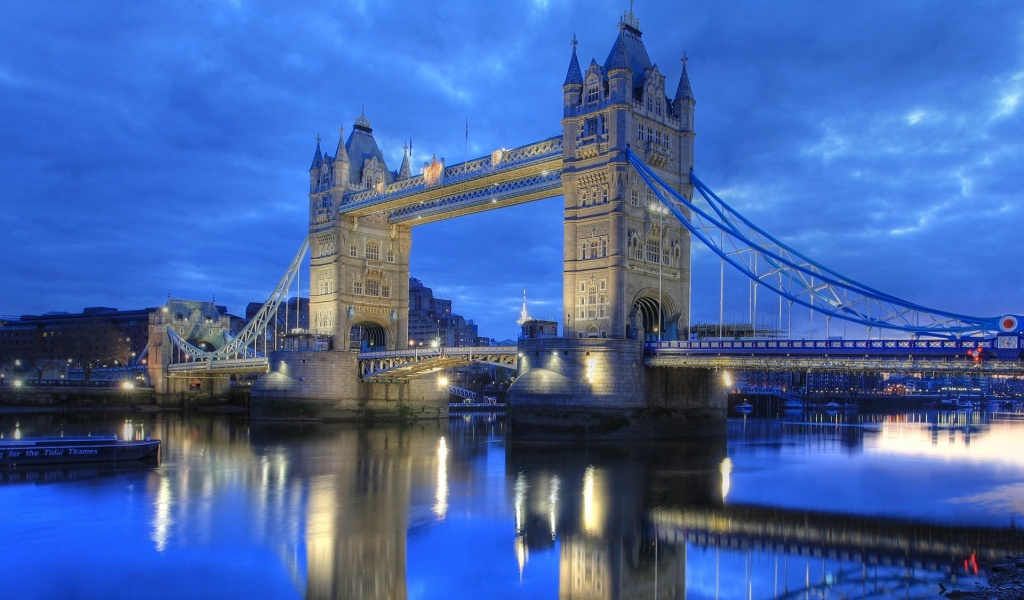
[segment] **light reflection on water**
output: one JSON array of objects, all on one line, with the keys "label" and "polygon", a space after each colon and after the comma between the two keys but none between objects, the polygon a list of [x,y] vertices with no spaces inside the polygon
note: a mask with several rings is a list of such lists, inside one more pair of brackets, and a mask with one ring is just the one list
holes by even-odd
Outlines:
[{"label": "light reflection on water", "polygon": [[[1024,508],[1024,421],[978,412],[931,412],[892,415],[814,414],[729,420],[728,439],[681,442],[560,444],[506,441],[503,419],[488,415],[406,425],[258,425],[243,419],[171,414],[133,415],[133,426],[163,441],[163,463],[157,468],[112,471],[90,468],[0,473],[0,562],[6,574],[4,594],[22,598],[99,597],[136,598],[605,598],[936,597],[940,589],[972,589],[976,565],[1022,549],[1015,525]],[[112,433],[124,426],[124,416],[0,416],[0,430],[9,436],[18,420],[22,435]]]}]

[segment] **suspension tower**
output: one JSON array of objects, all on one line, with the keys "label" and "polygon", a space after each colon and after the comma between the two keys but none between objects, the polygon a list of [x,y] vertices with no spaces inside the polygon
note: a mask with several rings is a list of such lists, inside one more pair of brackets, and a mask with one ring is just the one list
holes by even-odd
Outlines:
[{"label": "suspension tower", "polygon": [[690,298],[690,233],[663,205],[630,162],[630,150],[683,198],[693,197],[689,174],[693,166],[694,102],[684,55],[682,72],[673,96],[667,95],[665,78],[646,52],[639,23],[631,8],[620,19],[616,38],[603,66],[592,60],[584,72],[580,67],[574,37],[568,71],[563,86],[563,130],[562,185],[564,197],[563,337],[519,340],[519,375],[509,394],[510,435],[521,439],[568,436],[639,437],[718,431],[724,422],[724,389],[709,370],[671,370],[644,368],[643,341],[674,340],[687,336]]},{"label": "suspension tower", "polygon": [[322,153],[319,138],[310,169],[309,213],[311,254],[310,265],[310,328],[318,335],[330,340],[331,349],[364,351],[405,349],[408,334],[409,258],[411,242],[410,225],[389,223],[384,212],[361,216],[338,215],[335,209],[345,194],[365,190],[382,191],[386,185],[410,176],[409,157],[407,151],[399,171],[389,171],[374,137],[369,119],[361,113],[347,141],[342,130],[334,157]]},{"label": "suspension tower", "polygon": [[689,199],[693,194],[688,175],[693,165],[693,116],[695,104],[683,58],[683,70],[673,98],[666,95],[665,78],[651,61],[641,38],[638,20],[630,9],[619,21],[619,33],[603,66],[592,60],[584,73],[579,67],[574,36],[570,62],[563,89],[564,279],[563,299],[566,315],[563,326],[566,338],[675,339],[688,327],[690,276],[690,244],[688,232],[669,214],[629,164],[625,149],[629,146],[667,182]]}]

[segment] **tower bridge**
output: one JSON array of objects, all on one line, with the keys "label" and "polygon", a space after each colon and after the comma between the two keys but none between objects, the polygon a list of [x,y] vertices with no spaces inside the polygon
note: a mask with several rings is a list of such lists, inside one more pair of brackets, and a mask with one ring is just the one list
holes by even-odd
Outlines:
[{"label": "tower bridge", "polygon": [[[244,364],[270,371],[252,388],[255,417],[293,411],[322,418],[351,418],[402,411],[411,406],[431,415],[448,403],[422,375],[480,359],[519,369],[509,397],[513,431],[530,435],[554,431],[560,425],[589,435],[612,422],[627,422],[620,434],[714,430],[725,422],[725,388],[713,372],[720,368],[944,370],[1024,374],[1020,359],[1023,316],[976,317],[931,309],[894,297],[835,272],[760,229],[727,204],[694,174],[695,103],[685,54],[674,86],[646,51],[638,18],[631,9],[623,13],[606,59],[581,65],[574,36],[562,90],[561,134],[449,166],[436,156],[414,175],[408,147],[398,170],[387,165],[364,111],[346,136],[343,128],[332,155],[317,141],[309,171],[309,329],[321,345],[308,351],[259,352],[258,341],[302,263],[298,256],[254,323],[222,350],[191,354],[193,366],[170,369],[232,369]],[[521,339],[515,352],[505,349],[447,350],[433,354],[409,351],[409,266],[413,226],[555,196],[563,197],[563,313],[561,338]],[[827,340],[726,343],[713,347],[689,340],[691,292],[691,241],[706,245],[726,264],[747,276],[754,286],[790,303],[831,318],[865,326],[868,332],[886,330],[923,343],[913,348],[866,340],[846,347]],[[968,346],[986,352],[982,364],[971,364],[962,354]],[[634,418],[658,408],[658,424]],[[929,347],[922,340],[946,340],[952,345]]]}]

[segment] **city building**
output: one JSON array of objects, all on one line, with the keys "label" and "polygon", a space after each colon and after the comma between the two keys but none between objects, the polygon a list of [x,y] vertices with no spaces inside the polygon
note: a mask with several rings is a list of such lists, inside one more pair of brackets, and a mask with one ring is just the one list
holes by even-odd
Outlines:
[{"label": "city building", "polygon": [[448,347],[481,345],[477,325],[472,321],[452,312],[452,301],[435,297],[431,288],[424,286],[421,281],[415,278],[409,278],[409,347],[438,345]]}]

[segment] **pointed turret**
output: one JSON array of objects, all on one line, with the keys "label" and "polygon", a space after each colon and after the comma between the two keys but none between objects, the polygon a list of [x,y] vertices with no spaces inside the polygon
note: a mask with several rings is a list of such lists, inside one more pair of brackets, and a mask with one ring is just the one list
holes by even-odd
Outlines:
[{"label": "pointed turret", "polygon": [[569,116],[572,109],[580,104],[581,100],[584,81],[578,60],[576,49],[578,43],[575,34],[571,41],[572,53],[563,88],[564,112],[564,116]]},{"label": "pointed turret", "polygon": [[692,132],[694,125],[694,113],[695,99],[693,95],[688,76],[687,67],[688,58],[687,58],[685,51],[682,58],[682,71],[679,83],[672,104],[673,112],[678,116],[683,131]]},{"label": "pointed turret", "polygon": [[582,86],[583,82],[582,74],[577,55],[577,48],[578,42],[574,33],[571,41],[572,53],[565,81],[562,87],[569,86],[573,86],[577,85]]},{"label": "pointed turret", "polygon": [[685,51],[682,60],[682,74],[674,98],[674,104],[678,105],[682,101],[694,101],[687,71],[687,64],[688,60]]},{"label": "pointed turret", "polygon": [[396,178],[400,180],[408,179],[411,175],[410,158],[410,148],[408,144],[404,144],[403,147],[403,160]]},{"label": "pointed turret", "polygon": [[321,139],[318,133],[317,138],[317,144],[314,156],[309,170],[310,178],[310,193],[317,191],[318,187],[320,169],[322,168],[323,162],[323,156],[320,145]]},{"label": "pointed turret", "polygon": [[605,67],[608,75],[609,99],[612,103],[632,102],[634,86],[629,54],[624,35],[620,33],[610,53]]},{"label": "pointed turret", "polygon": [[317,143],[315,152],[310,169],[310,171],[319,171],[323,163],[323,157],[321,149],[321,138],[318,133],[317,138]]},{"label": "pointed turret", "polygon": [[610,53],[606,68],[609,73],[616,70],[625,69],[630,69],[630,63],[628,51],[623,37],[621,34],[616,40]]},{"label": "pointed turret", "polygon": [[334,187],[341,188],[342,193],[348,188],[350,172],[349,160],[344,133],[344,127],[339,125],[339,140],[335,156],[333,160],[334,176]]}]

